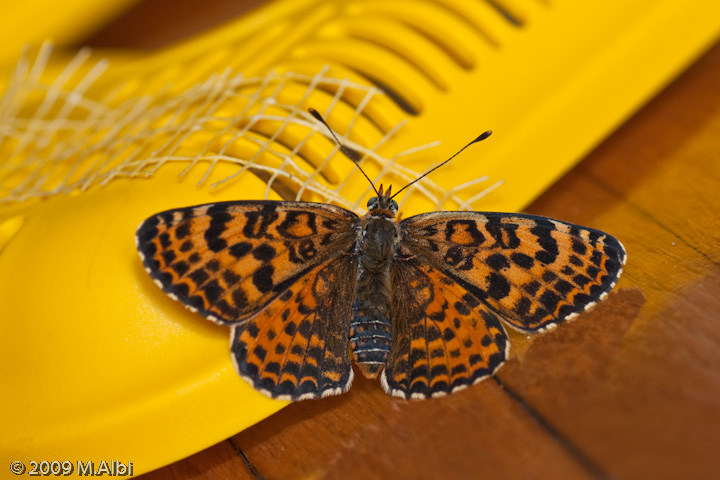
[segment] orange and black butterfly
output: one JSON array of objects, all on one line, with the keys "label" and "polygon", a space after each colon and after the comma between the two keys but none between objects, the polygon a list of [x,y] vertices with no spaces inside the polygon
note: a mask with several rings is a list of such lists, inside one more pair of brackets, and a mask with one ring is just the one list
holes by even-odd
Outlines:
[{"label": "orange and black butterfly", "polygon": [[[255,388],[273,399],[296,400],[339,394],[349,389],[353,378],[352,360],[366,377],[380,377],[385,392],[403,398],[424,398],[456,392],[493,374],[506,360],[509,344],[504,325],[527,333],[545,331],[585,311],[607,295],[619,278],[627,255],[620,241],[601,231],[534,215],[482,212],[432,212],[396,221],[397,205],[390,190],[381,186],[367,204],[368,211],[362,218],[347,210],[327,204],[283,201],[233,201],[175,209],[152,215],[137,229],[136,244],[146,270],[166,293],[214,322],[232,327],[231,354],[238,373]],[[488,132],[470,143],[487,138]]]}]

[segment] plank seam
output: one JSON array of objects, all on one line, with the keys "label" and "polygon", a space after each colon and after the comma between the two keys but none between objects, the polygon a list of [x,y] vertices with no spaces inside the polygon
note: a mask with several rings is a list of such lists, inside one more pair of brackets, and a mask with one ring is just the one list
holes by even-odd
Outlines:
[{"label": "plank seam", "polygon": [[259,480],[265,480],[259,473],[253,464],[252,464],[247,456],[237,444],[230,438],[228,441],[237,455],[241,458],[243,462],[254,479]]},{"label": "plank seam", "polygon": [[573,459],[591,476],[597,480],[613,480],[613,478],[591,459],[578,447],[562,434],[547,420],[518,394],[504,383],[498,377],[494,376],[492,378],[507,394],[518,406],[524,410],[539,427],[547,432],[562,448],[566,450]]}]

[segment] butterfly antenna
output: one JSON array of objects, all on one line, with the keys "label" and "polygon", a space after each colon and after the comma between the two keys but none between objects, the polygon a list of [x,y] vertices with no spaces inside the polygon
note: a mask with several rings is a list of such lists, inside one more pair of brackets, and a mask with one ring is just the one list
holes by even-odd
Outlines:
[{"label": "butterfly antenna", "polygon": [[[334,132],[321,115],[318,111],[313,108],[308,108],[308,112],[316,119],[324,125],[330,133],[342,151],[343,153],[351,159],[355,158],[354,153],[342,144]],[[381,196],[372,181],[357,162],[353,161],[357,167],[369,182],[375,192],[379,196],[377,197]]]},{"label": "butterfly antenna", "polygon": [[435,170],[446,164],[462,152],[471,145],[486,139],[492,134],[492,131],[486,131],[470,142],[461,149],[456,153],[446,160],[431,169],[416,179],[409,183],[394,194],[391,198],[393,198],[413,184],[417,182],[428,175]]}]

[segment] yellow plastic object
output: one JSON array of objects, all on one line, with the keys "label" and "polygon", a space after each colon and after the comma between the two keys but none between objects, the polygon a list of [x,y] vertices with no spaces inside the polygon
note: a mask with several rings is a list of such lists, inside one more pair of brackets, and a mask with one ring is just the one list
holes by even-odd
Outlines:
[{"label": "yellow plastic object", "polygon": [[[114,56],[104,70],[90,56],[71,71],[39,51],[47,68],[28,69],[7,83],[1,111],[5,137],[0,145],[0,196],[11,202],[0,208],[0,420],[0,461],[81,460],[132,462],[136,476],[226,438],[284,406],[253,391],[233,372],[227,347],[229,332],[198,317],[163,295],[144,272],[133,246],[134,229],[143,218],[163,209],[219,200],[272,197],[326,199],[350,207],[367,198],[368,186],[303,112],[310,105],[327,114],[331,125],[362,153],[370,173],[398,186],[451,153],[488,127],[496,134],[416,185],[401,207],[404,216],[440,207],[511,211],[521,209],[713,41],[720,30],[720,7],[700,1],[621,1],[593,2],[376,0],[337,2],[287,1],[273,3],[217,31],[158,53],[132,59]],[[403,150],[440,139],[443,146],[397,157]],[[374,84],[386,89],[385,96],[362,86]],[[481,198],[501,178],[504,185]],[[488,174],[488,183],[473,181]],[[215,190],[209,186],[230,178]]]},{"label": "yellow plastic object", "polygon": [[[192,188],[198,172],[193,172],[178,183],[179,165],[158,172],[156,179],[165,186],[161,190],[152,182],[120,180],[81,195],[59,197],[27,208],[9,221],[25,220],[0,255],[0,290],[3,296],[2,353],[5,363],[2,367],[2,459],[7,470],[10,461],[50,461],[116,460],[133,463],[135,475],[203,448],[211,438],[231,436],[239,427],[232,418],[217,418],[230,404],[246,424],[257,422],[283,405],[265,400],[239,379],[228,361],[228,331],[208,322],[199,322],[177,303],[153,294],[156,287],[137,260],[133,247],[123,240],[136,226],[139,216],[125,213],[141,211],[148,202],[167,206],[206,201],[207,196]],[[263,191],[259,180],[244,179],[242,188]],[[215,196],[226,200],[233,196],[228,192]]]},{"label": "yellow plastic object", "polygon": [[15,62],[23,47],[28,44],[36,44],[49,39],[60,45],[68,44],[90,33],[105,21],[137,2],[137,0],[105,0],[100,2],[93,0],[64,0],[61,5],[53,0],[2,1],[2,14],[0,18],[0,35],[3,47],[0,51],[0,65],[8,66]]}]

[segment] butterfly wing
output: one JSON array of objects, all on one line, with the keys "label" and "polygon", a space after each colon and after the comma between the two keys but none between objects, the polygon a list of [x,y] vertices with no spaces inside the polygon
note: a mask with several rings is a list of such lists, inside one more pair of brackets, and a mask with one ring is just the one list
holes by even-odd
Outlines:
[{"label": "butterfly wing", "polygon": [[393,288],[391,313],[392,323],[391,347],[380,381],[388,394],[405,398],[426,398],[450,393],[476,383],[490,375],[502,365],[506,358],[509,345],[504,329],[497,314],[464,287],[423,259],[413,255],[406,249],[401,247],[399,259],[393,264],[391,278]]},{"label": "butterfly wing", "polygon": [[435,212],[411,217],[401,222],[401,250],[393,268],[393,288],[397,297],[393,302],[393,343],[383,379],[386,390],[398,396],[420,397],[443,393],[479,380],[496,369],[504,361],[507,344],[499,319],[522,332],[536,332],[551,328],[591,307],[611,290],[619,278],[626,256],[623,246],[617,239],[601,231],[531,215],[475,212]]},{"label": "butterfly wing", "polygon": [[136,244],[147,271],[165,292],[210,319],[222,324],[233,324],[248,318],[283,293],[295,282],[315,267],[348,250],[354,243],[360,219],[351,212],[334,206],[311,203],[260,201],[218,203],[171,210],[154,215],[143,222],[137,230]]},{"label": "butterfly wing", "polygon": [[354,257],[346,255],[325,262],[304,275],[257,315],[242,323],[234,326],[231,339],[231,348],[236,369],[240,375],[260,391],[270,397],[287,400],[296,400],[321,397],[343,393],[349,389],[353,377],[348,342],[357,268]]},{"label": "butterfly wing", "polygon": [[626,258],[624,247],[617,239],[604,232],[543,217],[530,215],[475,212],[436,212],[408,218],[401,223],[403,241],[409,250],[462,285],[499,315],[512,327],[525,332],[535,332],[551,328],[589,308],[603,298],[616,285]]},{"label": "butterfly wing", "polygon": [[348,387],[352,376],[347,341],[354,297],[355,266],[353,248],[360,225],[360,219],[351,212],[334,206],[303,202],[243,201],[211,204],[166,211],[152,216],[139,225],[136,236],[137,247],[146,269],[158,285],[170,296],[182,302],[189,308],[220,324],[234,325],[232,347],[235,363],[239,373],[258,389],[271,396],[285,398],[304,398],[339,392]]}]

